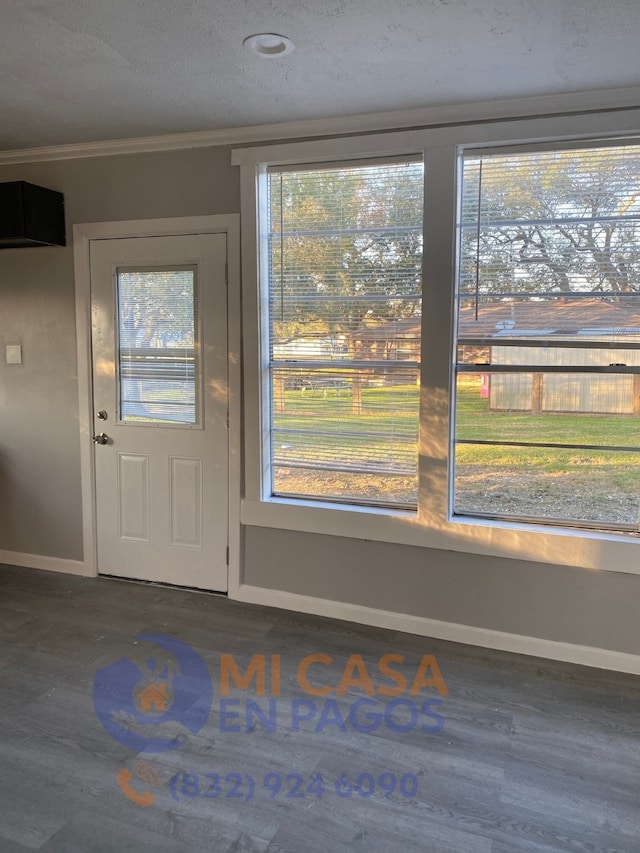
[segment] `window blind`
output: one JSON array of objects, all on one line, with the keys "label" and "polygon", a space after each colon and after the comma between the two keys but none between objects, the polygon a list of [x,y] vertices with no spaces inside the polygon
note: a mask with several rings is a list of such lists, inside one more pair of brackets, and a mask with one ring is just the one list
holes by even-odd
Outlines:
[{"label": "window blind", "polygon": [[[552,309],[569,305],[573,314],[606,329],[628,326],[628,313],[640,307],[640,146],[632,145],[492,156],[469,153],[464,157],[460,226],[460,260],[458,290],[461,309],[473,313],[479,330],[494,331],[488,307],[511,299],[512,317],[518,327],[543,328],[559,313]],[[595,299],[608,306],[599,317],[592,307]]]},{"label": "window blind", "polygon": [[268,322],[269,375],[271,392],[270,435],[272,493],[368,503],[416,505],[418,406],[418,371],[420,350],[423,166],[413,158],[401,161],[270,170],[268,178],[269,239]]},{"label": "window blind", "polygon": [[638,528],[640,486],[638,420],[640,416],[640,147],[635,144],[602,145],[504,154],[469,152],[463,156],[460,206],[457,317],[455,510],[463,514],[485,514],[618,529]]}]

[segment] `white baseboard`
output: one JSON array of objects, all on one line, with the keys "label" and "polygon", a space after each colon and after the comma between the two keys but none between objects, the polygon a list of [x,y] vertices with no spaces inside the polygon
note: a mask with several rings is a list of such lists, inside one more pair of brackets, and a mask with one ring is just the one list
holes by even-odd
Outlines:
[{"label": "white baseboard", "polygon": [[[239,601],[343,620],[432,638],[548,659],[632,674],[640,675],[640,656],[616,651],[498,631],[383,610],[360,605],[318,598],[277,590],[242,584],[235,590],[230,590],[229,597]],[[0,550],[0,563],[4,564],[85,576],[94,574],[84,562],[67,559]]]},{"label": "white baseboard", "polygon": [[84,562],[80,561],[41,555],[28,554],[5,550],[0,550],[0,563],[14,566],[44,570],[83,576],[93,576],[94,574]]},{"label": "white baseboard", "polygon": [[229,596],[239,601],[334,618],[417,635],[559,661],[633,674],[640,675],[640,656],[616,651],[532,637],[393,612],[347,603],[318,598],[282,591],[242,584]]}]

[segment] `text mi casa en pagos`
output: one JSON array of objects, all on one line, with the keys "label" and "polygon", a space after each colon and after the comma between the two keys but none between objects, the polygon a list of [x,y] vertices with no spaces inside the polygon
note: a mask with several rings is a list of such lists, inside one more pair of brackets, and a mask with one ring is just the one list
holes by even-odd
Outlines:
[{"label": "text mi casa en pagos", "polygon": [[[296,670],[297,686],[303,696],[282,700],[281,655],[253,655],[247,666],[241,666],[233,654],[220,654],[220,732],[251,732],[258,726],[275,733],[278,724],[290,726],[293,732],[302,730],[320,732],[332,727],[342,731],[350,729],[363,733],[373,733],[382,726],[399,733],[418,729],[426,733],[436,733],[444,728],[444,718],[439,711],[448,692],[443,676],[434,655],[424,654],[414,672],[408,677],[400,668],[406,663],[403,655],[391,653],[381,656],[374,665],[365,663],[361,654],[351,654],[343,668],[328,654],[314,653],[301,659]],[[365,694],[350,703],[341,698],[355,693]],[[252,699],[241,693],[251,693]]]}]

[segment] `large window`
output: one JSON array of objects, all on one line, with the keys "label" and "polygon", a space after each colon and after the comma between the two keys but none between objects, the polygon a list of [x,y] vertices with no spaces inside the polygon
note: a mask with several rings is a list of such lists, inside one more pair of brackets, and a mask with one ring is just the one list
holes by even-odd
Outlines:
[{"label": "large window", "polygon": [[268,370],[268,441],[270,494],[335,501],[415,507],[417,502],[417,441],[418,437],[423,189],[423,165],[416,158],[401,160],[291,168],[271,167],[268,174],[268,262],[266,335]]},{"label": "large window", "polygon": [[591,113],[463,124],[236,149],[232,161],[241,167],[244,361],[244,489],[239,516],[248,525],[639,574],[640,499],[640,108],[598,115]]},{"label": "large window", "polygon": [[464,156],[460,211],[456,370],[454,514],[550,522],[615,530],[638,530],[640,503],[640,146],[603,144],[548,151],[486,154],[470,151]]}]

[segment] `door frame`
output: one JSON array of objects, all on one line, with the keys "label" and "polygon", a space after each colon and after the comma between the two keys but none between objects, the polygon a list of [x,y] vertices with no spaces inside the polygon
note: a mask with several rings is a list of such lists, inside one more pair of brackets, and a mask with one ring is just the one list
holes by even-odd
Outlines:
[{"label": "door frame", "polygon": [[204,216],[75,224],[73,228],[79,416],[79,423],[83,533],[83,575],[98,576],[96,497],[93,434],[93,390],[90,243],[95,240],[225,233],[227,242],[227,261],[228,407],[228,594],[230,598],[237,598],[240,582],[241,416],[241,309],[240,286],[240,218],[238,213]]}]

